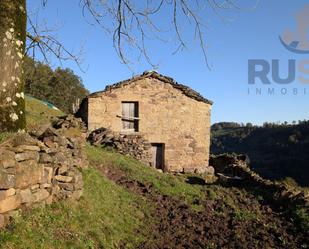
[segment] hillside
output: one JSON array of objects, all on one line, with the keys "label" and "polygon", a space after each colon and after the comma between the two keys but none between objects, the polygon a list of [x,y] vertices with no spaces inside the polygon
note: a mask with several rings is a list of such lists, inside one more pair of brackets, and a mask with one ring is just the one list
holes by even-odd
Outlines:
[{"label": "hillside", "polygon": [[77,109],[79,104],[85,96],[89,94],[88,90],[83,86],[82,80],[79,76],[75,75],[73,71],[67,68],[65,69],[60,68],[52,69],[50,65],[45,64],[41,62],[35,61],[31,58],[26,56],[24,61],[25,83],[25,93],[29,95],[33,96],[39,99],[45,100],[53,104],[62,110],[67,113],[73,113]]},{"label": "hillside", "polygon": [[272,179],[282,179],[287,177],[291,177],[299,184],[303,186],[309,186],[309,122],[302,122],[297,125],[267,125],[264,127],[244,126],[227,124],[223,125],[218,124],[212,126],[211,147],[212,154],[231,153],[244,153],[249,156],[252,168],[264,177]]},{"label": "hillside", "polygon": [[[20,213],[16,213],[14,220],[6,229],[0,232],[0,248],[49,248],[101,248],[116,249],[120,248],[145,249],[164,248],[168,249],[181,248],[290,248],[309,248],[308,238],[309,218],[307,213],[301,208],[283,210],[268,192],[256,187],[246,184],[236,186],[217,184],[206,184],[203,178],[199,175],[177,174],[179,175],[164,174],[139,162],[128,156],[121,155],[113,150],[100,148],[87,145],[86,150],[90,167],[82,171],[84,179],[84,194],[78,202],[59,202],[46,207],[40,207]],[[28,111],[27,115],[30,123],[35,124],[35,120],[46,121],[53,113],[40,101],[33,101],[27,98]]]},{"label": "hillside", "polygon": [[[53,108],[53,106],[47,102],[45,102],[28,95],[26,95],[25,98],[26,115],[27,119],[27,129],[30,129],[50,122],[50,118],[54,116],[58,116],[64,114],[61,110]],[[11,134],[9,133],[0,133],[0,142],[5,139],[11,136]]]}]

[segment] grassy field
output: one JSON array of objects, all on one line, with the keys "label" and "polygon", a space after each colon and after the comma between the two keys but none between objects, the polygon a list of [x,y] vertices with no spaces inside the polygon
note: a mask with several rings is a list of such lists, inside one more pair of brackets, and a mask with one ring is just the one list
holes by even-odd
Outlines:
[{"label": "grassy field", "polygon": [[44,124],[49,122],[50,118],[54,116],[59,116],[64,114],[62,111],[54,109],[48,106],[41,101],[37,99],[33,98],[29,96],[26,96],[25,100],[26,104],[26,113],[27,129],[31,129],[33,127]]}]

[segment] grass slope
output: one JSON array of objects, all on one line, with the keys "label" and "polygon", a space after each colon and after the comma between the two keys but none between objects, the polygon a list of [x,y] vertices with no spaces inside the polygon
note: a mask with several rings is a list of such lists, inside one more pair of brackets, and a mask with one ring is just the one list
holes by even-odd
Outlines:
[{"label": "grass slope", "polygon": [[[37,99],[33,98],[29,96],[25,96],[25,100],[26,116],[27,127],[25,128],[29,129],[33,128],[39,125],[45,124],[49,122],[51,117],[56,116],[65,115],[62,111],[50,108],[43,102]],[[8,139],[14,135],[8,132],[3,132],[5,133],[0,133],[0,143]]]},{"label": "grass slope", "polygon": [[127,248],[134,248],[134,244],[138,243],[142,237],[136,236],[134,232],[136,228],[143,226],[142,221],[145,215],[146,205],[145,201],[138,196],[125,190],[114,183],[104,178],[94,169],[90,169],[84,171],[85,188],[83,196],[79,202],[61,202],[45,208],[37,208],[26,213],[16,219],[8,229],[0,233],[0,248],[65,248],[119,248],[119,245],[123,242],[129,243]]},{"label": "grass slope", "polygon": [[[187,204],[191,207],[192,211],[215,220],[230,221],[239,229],[239,236],[250,229],[259,233],[264,231],[264,225],[276,233],[276,225],[268,224],[268,216],[263,205],[263,196],[256,196],[240,188],[231,187],[227,188],[219,185],[191,185],[185,182],[188,176],[174,176],[161,173],[131,158],[112,151],[95,147],[88,145],[86,149],[90,163],[90,168],[84,171],[85,187],[84,194],[79,202],[61,202],[45,208],[39,207],[17,216],[14,222],[5,230],[0,232],[0,248],[89,248],[142,248],[137,246],[146,239],[152,243],[157,243],[158,236],[152,237],[154,225],[157,224],[157,217],[153,217],[153,210],[158,203],[155,203],[143,195],[130,191],[126,187],[108,179],[102,174],[101,166],[121,172],[125,177],[152,187],[156,193]],[[273,221],[280,225],[279,233],[285,229],[277,215],[271,215]],[[207,204],[214,208],[206,211]],[[307,214],[300,214],[307,219]]]},{"label": "grass slope", "polygon": [[[269,207],[264,205],[264,194],[258,195],[241,188],[231,187],[225,187],[218,185],[191,185],[186,182],[187,178],[196,176],[185,175],[175,176],[161,173],[127,156],[123,156],[116,152],[87,145],[86,149],[91,168],[83,171],[84,181],[84,194],[79,202],[60,202],[47,207],[38,207],[18,215],[6,230],[0,231],[0,248],[27,248],[31,249],[42,248],[60,248],[105,248],[109,249],[128,248],[139,248],[140,243],[147,240],[154,244],[154,248],[160,248],[160,237],[164,237],[162,233],[155,237],[156,231],[151,230],[160,222],[171,219],[169,226],[176,228],[179,223],[174,224],[171,214],[175,211],[183,213],[180,202],[188,204],[191,208],[193,217],[196,223],[192,223],[192,233],[196,235],[195,227],[204,226],[199,218],[203,216],[205,221],[219,221],[214,225],[209,224],[209,240],[214,240],[215,245],[219,241],[215,241],[220,236],[222,241],[227,238],[237,241],[239,236],[246,241],[251,240],[253,244],[262,242],[258,236],[270,236],[282,232],[288,232],[292,225],[275,213],[268,213]],[[130,190],[125,186],[108,179],[102,172],[107,169],[118,171],[127,179],[150,186],[158,195],[167,196],[173,200],[181,208],[177,210],[162,210],[167,216],[158,217],[153,215],[160,204],[143,195]],[[50,117],[58,114],[35,99],[27,99],[27,117],[30,125],[48,121]],[[299,211],[299,217],[308,224],[308,214]],[[179,221],[181,226],[186,226],[190,218]],[[223,226],[224,231],[216,228],[219,224]],[[232,229],[223,224],[232,224]],[[290,226],[285,231],[285,223]],[[235,230],[235,235],[229,232]],[[181,238],[187,235],[182,233]],[[254,235],[255,231],[259,235]]]},{"label": "grass slope", "polygon": [[165,195],[183,200],[189,204],[192,204],[193,207],[198,208],[194,203],[196,199],[203,200],[206,198],[204,190],[205,190],[205,186],[197,185],[190,185],[185,182],[185,177],[174,177],[176,176],[160,173],[154,169],[149,167],[145,167],[145,165],[128,156],[121,155],[121,154],[116,152],[95,147],[88,145],[87,148],[88,159],[95,164],[100,164],[106,167],[118,168],[130,179],[146,184],[149,184],[162,195]]},{"label": "grass slope", "polygon": [[64,114],[62,111],[54,109],[48,106],[41,101],[37,99],[33,98],[29,96],[26,96],[25,100],[26,106],[26,113],[27,129],[31,128],[31,127],[48,123],[51,117],[56,116],[62,115]]}]

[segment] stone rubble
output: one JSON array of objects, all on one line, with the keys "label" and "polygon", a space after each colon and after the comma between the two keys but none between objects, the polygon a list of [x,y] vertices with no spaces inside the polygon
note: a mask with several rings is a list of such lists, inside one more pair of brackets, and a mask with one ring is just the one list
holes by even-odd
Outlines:
[{"label": "stone rubble", "polygon": [[273,195],[277,203],[284,207],[288,209],[292,208],[296,206],[300,206],[306,208],[306,211],[309,215],[309,197],[304,191],[299,189],[292,186],[289,186],[283,183],[277,182],[262,178],[256,173],[250,169],[249,164],[249,158],[245,155],[241,155],[223,154],[215,156],[213,154],[210,158],[210,164],[214,167],[216,175],[219,176],[219,181],[226,183],[245,181],[248,185],[257,187],[263,189]]},{"label": "stone rubble", "polygon": [[144,139],[142,135],[136,134],[122,134],[114,132],[109,129],[105,128],[100,128],[90,133],[88,137],[88,141],[93,145],[110,147],[115,149],[122,154],[131,156],[138,160],[150,165],[152,161],[151,144],[145,139]]}]

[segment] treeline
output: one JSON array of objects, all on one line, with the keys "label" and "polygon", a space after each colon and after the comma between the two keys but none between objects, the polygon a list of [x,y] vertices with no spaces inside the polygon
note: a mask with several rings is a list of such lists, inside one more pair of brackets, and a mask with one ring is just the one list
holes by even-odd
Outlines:
[{"label": "treeline", "polygon": [[286,121],[284,122],[264,122],[263,125],[254,125],[254,124],[249,122],[247,123],[227,122],[221,122],[213,124],[211,128],[214,130],[226,129],[233,128],[245,128],[245,127],[249,128],[253,127],[254,128],[267,128],[286,127],[290,127],[296,125],[309,124],[309,120],[299,120],[297,121],[293,121],[290,123]]},{"label": "treeline", "polygon": [[40,62],[35,61],[27,56],[24,63],[25,79],[25,93],[39,99],[47,101],[53,104],[64,112],[69,113],[73,113],[78,106],[81,101],[85,96],[89,94],[88,90],[84,86],[82,82],[81,78],[74,74],[73,70],[66,68],[67,69],[56,68],[54,71],[50,66]]}]

